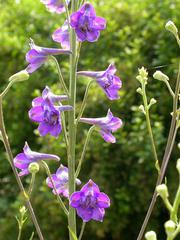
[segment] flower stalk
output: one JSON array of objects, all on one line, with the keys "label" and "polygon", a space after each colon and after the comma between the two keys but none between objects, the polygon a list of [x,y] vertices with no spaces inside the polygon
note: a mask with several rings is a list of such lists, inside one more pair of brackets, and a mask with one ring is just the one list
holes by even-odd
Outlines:
[{"label": "flower stalk", "polygon": [[25,202],[30,214],[35,227],[40,240],[44,240],[44,238],[43,236],[40,228],[36,217],[32,206],[27,194],[24,188],[20,178],[16,169],[13,163],[13,157],[10,145],[6,131],[4,121],[3,113],[2,98],[2,94],[0,97],[0,130],[2,135],[4,146],[6,150],[10,164],[14,174],[20,190],[23,194]]}]

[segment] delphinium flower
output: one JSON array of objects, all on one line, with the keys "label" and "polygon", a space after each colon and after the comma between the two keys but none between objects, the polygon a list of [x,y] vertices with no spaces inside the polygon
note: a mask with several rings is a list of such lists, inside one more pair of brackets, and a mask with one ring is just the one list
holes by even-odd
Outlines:
[{"label": "delphinium flower", "polygon": [[72,13],[71,17],[70,18],[70,24],[72,28],[74,28],[77,35],[79,41],[84,42],[82,41],[87,41],[92,42],[97,41],[100,35],[100,31],[105,29],[106,27],[106,21],[105,19],[101,17],[97,17],[96,14],[94,7],[89,3],[85,3],[77,12]]},{"label": "delphinium flower", "polygon": [[[41,2],[45,4],[47,8],[50,12],[55,12],[60,14],[61,13],[65,12],[65,10],[64,1],[62,0],[41,0]],[[71,0],[66,0],[66,4],[68,5],[70,1]]]},{"label": "delphinium flower", "polygon": [[70,197],[70,204],[72,207],[76,209],[78,216],[81,217],[84,222],[87,222],[91,220],[101,221],[102,223],[105,214],[105,210],[103,209],[110,207],[110,200],[108,196],[104,193],[100,191],[98,186],[91,180],[89,180],[89,182],[83,186],[81,190],[73,193]]},{"label": "delphinium flower", "polygon": [[68,97],[66,96],[60,96],[52,94],[50,90],[46,87],[43,92],[41,97],[35,98],[32,102],[32,107],[29,112],[29,118],[33,121],[34,121],[40,124],[39,125],[38,129],[41,136],[44,136],[49,133],[50,134],[55,137],[58,137],[62,130],[61,119],[61,112],[63,111],[72,110],[72,107],[68,105],[64,105],[64,106],[61,104],[57,106],[53,104],[58,101],[64,100]]},{"label": "delphinium flower", "polygon": [[31,163],[36,162],[43,160],[54,160],[59,161],[60,159],[57,155],[41,153],[36,152],[31,150],[26,141],[24,148],[23,147],[23,152],[18,154],[14,159],[14,163],[15,167],[21,170],[21,173],[20,171],[19,176],[23,176],[29,174],[29,172],[28,168]]},{"label": "delphinium flower", "polygon": [[[68,184],[68,168],[64,166],[61,163],[61,165],[56,172],[56,173],[51,175],[53,182],[56,188],[57,193],[65,197],[69,197]],[[51,181],[49,177],[48,177],[46,181],[48,186],[51,188],[53,188],[52,182]],[[76,178],[76,184],[79,185],[81,184],[81,182],[80,180]],[[56,194],[56,193],[53,189],[53,193]]]},{"label": "delphinium flower", "polygon": [[33,40],[31,38],[30,42],[30,46],[31,48],[26,55],[26,60],[29,64],[26,70],[29,73],[31,73],[38,69],[46,60],[47,62],[48,56],[53,55],[65,54],[69,54],[72,53],[68,50],[55,48],[46,48],[35,45]]},{"label": "delphinium flower", "polygon": [[115,74],[117,70],[114,64],[110,64],[108,68],[104,71],[81,71],[77,73],[80,75],[87,76],[95,79],[99,85],[104,91],[107,96],[110,100],[115,100],[119,98],[118,91],[122,86],[122,83],[119,77],[115,75]]},{"label": "delphinium flower", "polygon": [[58,28],[53,34],[52,37],[54,41],[60,43],[62,47],[62,48],[66,49],[70,49],[70,41],[69,37],[68,24],[67,20],[66,20],[62,27]]},{"label": "delphinium flower", "polygon": [[99,132],[106,142],[116,143],[116,139],[112,134],[112,132],[114,132],[122,126],[122,120],[120,118],[116,117],[114,117],[112,113],[109,109],[106,117],[98,118],[80,118],[80,122],[88,123],[89,124],[96,125],[99,130],[98,130]]}]

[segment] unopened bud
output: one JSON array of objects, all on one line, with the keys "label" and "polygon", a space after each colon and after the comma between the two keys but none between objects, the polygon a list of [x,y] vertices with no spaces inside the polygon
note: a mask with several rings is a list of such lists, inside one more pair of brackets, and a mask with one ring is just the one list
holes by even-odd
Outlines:
[{"label": "unopened bud", "polygon": [[169,195],[168,193],[168,189],[166,185],[164,184],[162,184],[156,187],[157,194],[158,193],[161,197],[163,199],[167,199]]},{"label": "unopened bud", "polygon": [[153,78],[157,80],[164,81],[168,81],[169,79],[169,77],[160,71],[156,71],[153,75]]},{"label": "unopened bud", "polygon": [[25,70],[23,70],[13,75],[9,78],[9,81],[18,82],[25,81],[29,79],[29,75],[27,71]]},{"label": "unopened bud", "polygon": [[143,114],[146,114],[145,110],[143,105],[141,105],[140,104],[139,109]]},{"label": "unopened bud", "polygon": [[140,87],[135,91],[138,93],[142,95],[143,93],[141,88]]},{"label": "unopened bud", "polygon": [[172,21],[168,21],[165,26],[166,30],[171,31],[169,32],[173,33],[174,36],[175,34],[175,38],[177,36],[178,32],[178,30],[176,26]]},{"label": "unopened bud", "polygon": [[143,67],[140,69],[138,69],[139,73],[140,74],[136,77],[138,81],[142,84],[142,83],[146,84],[148,79],[148,74],[147,70]]},{"label": "unopened bud", "polygon": [[21,206],[23,207],[20,207],[19,212],[22,214],[20,215],[24,215],[26,212],[26,210],[25,206]]},{"label": "unopened bud", "polygon": [[148,108],[149,108],[158,101],[155,100],[157,99],[152,98],[150,101],[149,106],[148,104]]},{"label": "unopened bud", "polygon": [[157,240],[156,233],[154,231],[150,231],[146,233],[145,236],[146,240]]},{"label": "unopened bud", "polygon": [[166,232],[167,235],[171,235],[173,232],[174,234],[174,232],[176,228],[176,224],[171,220],[170,220],[166,222],[165,223],[164,225]]},{"label": "unopened bud", "polygon": [[34,174],[38,172],[39,170],[39,164],[35,162],[31,162],[33,163],[30,163],[28,169],[31,174],[33,174],[34,172]]},{"label": "unopened bud", "polygon": [[180,174],[180,157],[177,161],[176,167],[179,174]]}]

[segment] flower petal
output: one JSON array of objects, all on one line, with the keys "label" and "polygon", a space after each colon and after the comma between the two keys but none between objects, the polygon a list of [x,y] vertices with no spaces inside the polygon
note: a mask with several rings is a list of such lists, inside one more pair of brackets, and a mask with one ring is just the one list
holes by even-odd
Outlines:
[{"label": "flower petal", "polygon": [[108,208],[110,205],[110,200],[108,196],[104,193],[101,192],[101,194],[100,192],[97,198],[97,204],[99,208]]},{"label": "flower petal", "polygon": [[97,208],[93,209],[92,219],[98,221],[102,222],[105,214],[105,210],[102,208]]},{"label": "flower petal", "polygon": [[41,106],[38,106],[31,108],[28,113],[29,114],[29,118],[33,121],[37,122],[41,122],[43,121],[43,117],[44,113],[43,112],[43,108]]}]

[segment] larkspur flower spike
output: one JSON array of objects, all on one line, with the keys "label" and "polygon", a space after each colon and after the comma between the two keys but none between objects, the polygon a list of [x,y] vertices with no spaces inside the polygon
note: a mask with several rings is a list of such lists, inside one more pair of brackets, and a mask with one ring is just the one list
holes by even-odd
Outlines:
[{"label": "larkspur flower spike", "polygon": [[20,171],[19,176],[29,175],[29,170],[28,168],[30,164],[34,162],[38,162],[42,160],[54,160],[58,161],[61,159],[58,156],[51,154],[40,153],[32,151],[29,147],[27,142],[26,141],[24,148],[23,147],[23,152],[18,154],[14,159],[14,163],[15,167],[21,170],[21,173]]},{"label": "larkspur flower spike", "polygon": [[56,42],[60,43],[63,49],[70,49],[70,40],[68,28],[68,24],[67,20],[66,20],[62,27],[57,29],[53,34],[52,37],[52,39]]},{"label": "larkspur flower spike", "polygon": [[[64,1],[62,0],[41,0],[42,3],[46,5],[47,9],[51,12],[55,12],[59,14],[65,12],[65,10]],[[66,4],[68,5],[70,1],[71,0],[66,0]]]},{"label": "larkspur flower spike", "polygon": [[70,23],[71,27],[75,29],[76,34],[79,41],[83,42],[84,41],[94,42],[97,41],[100,35],[100,31],[105,29],[106,27],[106,21],[105,19],[101,17],[97,17],[96,14],[94,7],[89,3],[85,3],[78,11],[73,13],[70,17]]},{"label": "larkspur flower spike", "polygon": [[108,196],[104,193],[100,191],[98,186],[91,180],[89,180],[89,182],[83,186],[81,190],[73,193],[70,197],[70,205],[74,208],[75,208],[79,217],[81,217],[84,222],[87,222],[91,220],[94,220],[102,222],[105,214],[105,208],[109,208],[110,206],[110,200]]},{"label": "larkspur flower spike", "polygon": [[29,64],[26,70],[29,73],[31,73],[35,71],[43,65],[43,63],[47,61],[48,60],[48,56],[53,55],[65,54],[69,54],[72,52],[69,50],[54,48],[46,48],[35,45],[33,40],[31,39],[30,38],[30,43],[31,51],[30,49],[26,55],[26,60]]},{"label": "larkspur flower spike", "polygon": [[[63,196],[67,198],[69,197],[68,182],[68,176],[69,178],[68,172],[68,168],[64,166],[61,163],[61,165],[56,172],[56,173],[51,175],[52,177],[53,182],[56,188],[58,194]],[[47,185],[51,188],[53,188],[52,182],[51,181],[49,177],[48,177],[46,181]],[[81,181],[78,179],[76,179],[76,184],[79,185],[81,184]],[[54,190],[53,189],[53,193],[56,194]]]},{"label": "larkspur flower spike", "polygon": [[[41,136],[44,136],[49,133],[50,134],[55,137],[58,137],[62,130],[61,119],[61,112],[64,111],[72,110],[72,107],[68,105],[62,105],[59,101],[66,100],[69,98],[65,95],[56,95],[52,93],[48,87],[47,87],[43,90],[42,97],[38,97],[33,100],[32,103],[32,107],[29,112],[29,118],[33,121],[39,123],[39,125],[38,129]],[[56,103],[60,103],[58,106],[54,105]]]},{"label": "larkspur flower spike", "polygon": [[108,68],[104,71],[96,71],[98,72],[92,71],[83,71],[77,72],[78,75],[87,76],[95,79],[96,81],[103,90],[107,96],[110,100],[115,100],[119,98],[118,91],[121,89],[122,85],[121,79],[117,76],[115,74],[117,70],[114,64],[110,64]]},{"label": "larkspur flower spike", "polygon": [[96,125],[99,130],[99,132],[105,141],[108,142],[114,143],[116,142],[116,138],[112,135],[112,132],[114,132],[119,129],[122,125],[122,121],[120,118],[116,117],[114,117],[112,113],[109,109],[106,117],[98,118],[80,118],[80,122],[88,123],[89,124]]}]

